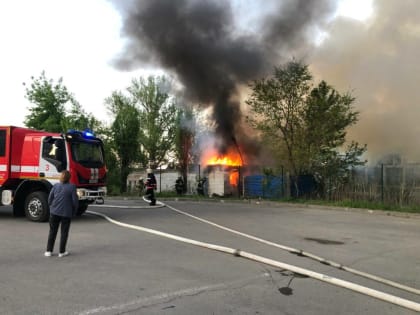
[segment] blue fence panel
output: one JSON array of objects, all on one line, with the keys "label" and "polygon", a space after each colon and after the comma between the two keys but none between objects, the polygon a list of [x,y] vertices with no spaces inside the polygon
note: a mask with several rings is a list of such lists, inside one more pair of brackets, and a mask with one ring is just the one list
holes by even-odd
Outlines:
[{"label": "blue fence panel", "polygon": [[245,177],[245,181],[244,185],[245,191],[245,196],[250,197],[275,198],[280,198],[284,196],[283,178],[281,177],[275,176],[255,175]]}]

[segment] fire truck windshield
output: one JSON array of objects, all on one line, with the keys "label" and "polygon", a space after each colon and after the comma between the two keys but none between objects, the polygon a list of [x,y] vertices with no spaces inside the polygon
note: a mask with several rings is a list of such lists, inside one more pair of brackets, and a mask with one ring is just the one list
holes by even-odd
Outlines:
[{"label": "fire truck windshield", "polygon": [[78,141],[71,143],[71,152],[73,160],[78,163],[85,167],[94,168],[102,167],[104,164],[104,158],[103,153],[102,146],[100,142],[91,142],[93,141],[85,142]]}]

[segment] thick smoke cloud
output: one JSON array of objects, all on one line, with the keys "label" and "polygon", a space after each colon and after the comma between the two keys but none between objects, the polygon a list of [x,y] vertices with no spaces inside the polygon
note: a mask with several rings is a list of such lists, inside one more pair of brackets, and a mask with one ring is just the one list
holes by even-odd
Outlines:
[{"label": "thick smoke cloud", "polygon": [[[173,73],[185,88],[185,96],[189,101],[204,107],[212,106],[217,136],[221,143],[219,150],[223,153],[232,143],[233,138],[244,144],[248,138],[241,126],[242,118],[238,89],[252,80],[271,74],[273,66],[295,57],[300,58],[302,54],[306,54],[315,28],[321,28],[334,10],[335,1],[329,0],[252,1],[248,0],[237,1],[208,0],[133,0],[123,8],[120,2],[115,1],[116,7],[120,9],[123,19],[123,35],[128,41],[126,48],[115,64],[121,69],[130,70],[147,65],[154,65]],[[251,12],[259,11],[263,12],[261,6],[271,9],[261,14],[252,27],[247,26],[240,28],[241,15],[245,11]],[[249,144],[243,146],[244,151],[256,149]],[[241,6],[242,13],[237,12]]]},{"label": "thick smoke cloud", "polygon": [[396,153],[401,154],[407,161],[420,161],[420,153],[419,139],[420,133],[420,64],[419,60],[420,52],[420,17],[419,2],[415,0],[375,0],[374,5],[374,14],[368,21],[362,22],[355,20],[341,18],[332,23],[329,30],[330,36],[317,50],[310,62],[313,67],[313,71],[321,78],[332,84],[340,91],[350,91],[357,99],[355,104],[360,113],[360,120],[357,125],[349,130],[348,137],[368,145],[368,158],[373,164],[383,156]]}]

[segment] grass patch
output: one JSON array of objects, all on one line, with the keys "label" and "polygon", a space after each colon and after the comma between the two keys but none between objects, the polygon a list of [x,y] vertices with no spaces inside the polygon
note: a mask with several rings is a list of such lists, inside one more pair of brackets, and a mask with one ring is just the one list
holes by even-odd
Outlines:
[{"label": "grass patch", "polygon": [[358,208],[375,210],[379,210],[401,212],[420,213],[420,205],[408,205],[402,206],[398,205],[386,204],[380,202],[376,202],[363,200],[353,200],[331,201],[324,200],[302,199],[288,199],[287,202],[295,203],[331,206],[350,208]]}]

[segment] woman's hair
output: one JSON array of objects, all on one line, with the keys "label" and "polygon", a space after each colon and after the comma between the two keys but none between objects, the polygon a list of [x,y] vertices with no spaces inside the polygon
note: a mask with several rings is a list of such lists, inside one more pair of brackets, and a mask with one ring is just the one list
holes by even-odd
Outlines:
[{"label": "woman's hair", "polygon": [[71,173],[67,170],[65,170],[61,172],[60,181],[60,182],[64,183],[68,183],[69,182],[71,177]]}]

